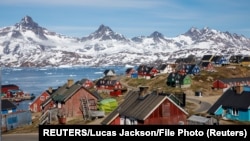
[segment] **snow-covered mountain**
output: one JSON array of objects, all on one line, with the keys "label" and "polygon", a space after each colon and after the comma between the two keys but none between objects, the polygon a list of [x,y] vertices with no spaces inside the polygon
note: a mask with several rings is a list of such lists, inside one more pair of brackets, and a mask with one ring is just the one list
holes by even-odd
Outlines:
[{"label": "snow-covered mountain", "polygon": [[8,67],[26,67],[33,66],[37,67],[52,66],[63,66],[67,65],[88,66],[127,65],[152,64],[162,62],[170,62],[170,61],[180,57],[186,57],[189,55],[197,55],[197,57],[201,57],[205,54],[219,54],[228,55],[237,54],[250,55],[250,39],[243,36],[226,32],[222,32],[206,27],[200,30],[194,27],[191,28],[185,33],[173,38],[168,38],[156,30],[151,35],[147,36],[134,37],[130,39],[121,34],[114,32],[109,26],[102,25],[95,31],[88,36],[80,38],[63,35],[49,31],[45,28],[41,27],[28,16],[25,16],[20,22],[12,26],[0,28],[0,65]]}]

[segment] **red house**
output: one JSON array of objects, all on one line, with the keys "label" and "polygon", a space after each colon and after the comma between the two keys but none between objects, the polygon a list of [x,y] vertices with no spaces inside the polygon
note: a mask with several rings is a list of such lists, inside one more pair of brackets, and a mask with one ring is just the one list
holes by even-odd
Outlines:
[{"label": "red house", "polygon": [[32,102],[29,106],[30,111],[33,112],[41,112],[42,110],[41,104],[47,99],[49,98],[52,93],[56,91],[57,90],[53,89],[50,87],[49,89],[45,91]]},{"label": "red house", "polygon": [[214,67],[212,63],[210,62],[202,62],[201,65],[201,69],[204,70],[209,71],[213,71],[214,69]]},{"label": "red house", "polygon": [[142,77],[148,79],[155,77],[158,73],[159,72],[158,69],[154,68],[156,67],[150,67],[145,65],[141,65],[137,68],[138,76],[138,77]]},{"label": "red house", "polygon": [[246,86],[250,86],[250,77],[243,77],[241,78],[228,78],[215,80],[212,84],[212,88],[217,89],[223,89],[235,86],[241,86],[239,85]]},{"label": "red house", "polygon": [[84,78],[83,80],[82,78],[79,82],[81,85],[82,83],[82,86],[86,88],[90,88],[94,86],[94,85],[93,81],[92,81],[88,79]]},{"label": "red house", "polygon": [[5,85],[2,85],[1,89],[1,93],[5,95],[4,96],[5,98],[9,98],[19,95],[23,95],[24,94],[22,90],[19,89],[19,86],[18,86],[14,84],[9,84]]},{"label": "red house", "polygon": [[158,93],[159,92],[148,93],[147,91],[148,87],[140,87],[140,91],[131,91],[122,103],[101,122],[102,125],[173,125],[186,124],[187,122],[188,114],[184,109],[174,102],[171,98],[166,95]]},{"label": "red house", "polygon": [[45,112],[50,109],[55,108],[57,108],[60,113],[57,114],[62,114],[67,117],[71,117],[83,115],[81,99],[87,100],[89,104],[89,106],[88,104],[90,110],[97,110],[97,102],[99,97],[91,92],[80,84],[79,81],[75,83],[74,84],[74,80],[70,79],[69,79],[67,83],[60,87],[47,99],[41,104],[43,111],[44,112]]},{"label": "red house", "polygon": [[99,79],[96,83],[95,85],[97,90],[99,91],[106,92],[110,93],[111,96],[118,96],[122,94],[122,87],[123,89],[121,82],[117,80],[107,79]]}]

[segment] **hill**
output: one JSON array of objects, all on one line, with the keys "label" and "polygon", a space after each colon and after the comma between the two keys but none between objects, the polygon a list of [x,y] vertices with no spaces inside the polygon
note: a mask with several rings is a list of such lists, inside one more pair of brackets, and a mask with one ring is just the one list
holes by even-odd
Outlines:
[{"label": "hill", "polygon": [[212,82],[218,79],[227,78],[248,77],[250,77],[250,69],[249,67],[235,66],[223,66],[221,67],[217,67],[216,66],[215,71],[210,72],[206,71],[201,71],[200,75],[191,76],[192,80],[192,83],[190,88],[177,88],[171,87],[166,85],[166,82],[168,74],[158,75],[155,77],[151,79],[133,79],[124,77],[120,80],[124,83],[135,88],[139,86],[148,86],[151,91],[158,89],[160,89],[164,92],[171,93],[184,92],[188,95],[192,95],[197,91],[202,91],[203,95],[205,96],[209,96],[213,95],[222,94],[222,90],[216,90],[212,89]]}]

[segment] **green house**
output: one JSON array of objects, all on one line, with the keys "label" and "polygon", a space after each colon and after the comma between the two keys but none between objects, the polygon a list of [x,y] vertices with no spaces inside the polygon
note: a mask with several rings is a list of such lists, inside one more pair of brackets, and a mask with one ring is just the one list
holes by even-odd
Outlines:
[{"label": "green house", "polygon": [[168,75],[166,84],[169,86],[174,87],[179,87],[183,88],[190,87],[191,85],[192,80],[191,79],[190,75],[182,74],[180,74],[176,72],[173,72]]}]

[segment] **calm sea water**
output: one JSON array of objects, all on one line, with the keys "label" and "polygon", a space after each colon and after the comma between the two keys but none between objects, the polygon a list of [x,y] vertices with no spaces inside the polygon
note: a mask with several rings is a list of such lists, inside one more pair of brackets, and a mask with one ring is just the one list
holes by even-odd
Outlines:
[{"label": "calm sea water", "polygon": [[[90,79],[91,80],[95,80],[104,76],[103,72],[107,69],[113,69],[116,73],[116,74],[120,75],[124,74],[127,68],[126,66],[107,66],[103,67],[69,67],[47,68],[1,68],[1,81],[2,85],[9,84],[14,84],[16,85],[25,92],[28,93],[33,94],[37,97],[38,96],[44,91],[48,89],[49,87],[56,88],[66,83],[68,79],[74,79],[75,82],[84,78]],[[24,101],[20,103],[19,104],[19,109],[24,109],[24,110],[28,109],[28,104],[33,101]]]}]

